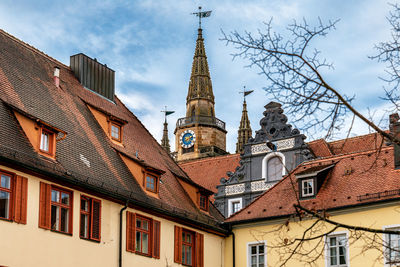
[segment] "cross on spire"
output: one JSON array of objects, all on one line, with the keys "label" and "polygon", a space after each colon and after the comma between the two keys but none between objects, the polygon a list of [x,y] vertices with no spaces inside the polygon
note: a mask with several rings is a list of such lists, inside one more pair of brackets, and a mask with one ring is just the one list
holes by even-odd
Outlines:
[{"label": "cross on spire", "polygon": [[209,17],[210,16],[212,11],[201,11],[202,7],[200,6],[199,5],[198,10],[200,11],[196,12],[190,14],[195,15],[199,17],[199,29],[201,29],[201,18]]}]

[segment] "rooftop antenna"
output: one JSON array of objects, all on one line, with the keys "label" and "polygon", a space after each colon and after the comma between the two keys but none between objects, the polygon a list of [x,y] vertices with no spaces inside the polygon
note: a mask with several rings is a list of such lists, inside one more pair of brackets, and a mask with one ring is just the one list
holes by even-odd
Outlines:
[{"label": "rooftop antenna", "polygon": [[245,102],[245,97],[255,91],[253,90],[246,90],[246,86],[243,86],[243,91],[239,92],[239,94],[243,94],[244,100]]},{"label": "rooftop antenna", "polygon": [[200,11],[196,12],[190,14],[195,15],[199,17],[199,29],[201,29],[201,18],[209,17],[210,16],[212,11],[201,11],[202,7],[200,6],[199,5],[198,10]]}]

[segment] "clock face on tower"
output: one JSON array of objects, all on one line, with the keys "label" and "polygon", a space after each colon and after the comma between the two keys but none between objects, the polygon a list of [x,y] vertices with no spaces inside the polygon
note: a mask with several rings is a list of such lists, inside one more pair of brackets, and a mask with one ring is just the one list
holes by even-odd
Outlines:
[{"label": "clock face on tower", "polygon": [[180,143],[183,148],[189,148],[193,146],[196,138],[195,135],[194,131],[190,130],[186,130],[181,134],[180,139]]}]

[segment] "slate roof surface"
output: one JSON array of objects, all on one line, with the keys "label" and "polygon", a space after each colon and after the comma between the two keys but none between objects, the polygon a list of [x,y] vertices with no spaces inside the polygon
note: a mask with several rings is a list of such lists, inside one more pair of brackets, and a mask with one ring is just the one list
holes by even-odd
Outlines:
[{"label": "slate roof surface", "polygon": [[[53,174],[61,179],[76,183],[87,184],[98,190],[108,190],[130,199],[136,203],[145,203],[156,210],[193,219],[219,229],[218,222],[212,217],[198,210],[188,196],[178,181],[176,176],[190,179],[157,142],[132,112],[116,97],[114,103],[84,88],[75,77],[70,68],[1,30],[0,31],[0,122],[1,126],[0,137],[0,158],[18,162],[26,167]],[[63,140],[56,143],[56,160],[51,160],[36,153],[13,115],[12,109],[28,114],[66,132],[68,136]],[[140,159],[149,165],[166,172],[161,176],[162,183],[159,192],[160,199],[148,196],[143,191],[118,155],[116,148],[134,158],[137,151]],[[113,144],[106,135],[89,110],[87,104],[93,106],[127,122],[123,130],[123,147]],[[53,71],[55,66],[60,67],[60,88],[56,87],[53,82]],[[89,168],[82,160],[82,157],[91,163]]]},{"label": "slate roof surface", "polygon": [[[394,162],[393,147],[384,145],[378,154],[375,145],[375,141],[381,139],[375,134],[370,134],[347,140],[347,144],[343,145],[345,140],[329,143],[335,152],[340,151],[343,153],[302,163],[289,174],[269,190],[265,192],[251,204],[226,220],[226,222],[232,223],[236,223],[255,220],[267,219],[295,214],[295,210],[293,205],[297,203],[298,189],[296,174],[306,173],[312,170],[318,170],[321,166],[336,165],[330,169],[326,178],[315,198],[304,200],[300,200],[301,205],[311,210],[327,210],[360,205],[393,199],[398,199],[400,191],[400,170],[394,169]],[[292,189],[292,181],[295,185],[295,190]],[[339,146],[344,148],[338,150]],[[398,192],[393,194],[389,192]]]},{"label": "slate roof surface", "polygon": [[[226,155],[195,160],[181,163],[179,165],[187,174],[187,175],[197,183],[217,194],[217,190],[216,186],[220,184],[220,180],[227,177],[227,172],[229,171],[233,172],[239,165],[240,158],[240,154],[233,154],[229,155]],[[213,196],[212,199],[213,202]]]}]

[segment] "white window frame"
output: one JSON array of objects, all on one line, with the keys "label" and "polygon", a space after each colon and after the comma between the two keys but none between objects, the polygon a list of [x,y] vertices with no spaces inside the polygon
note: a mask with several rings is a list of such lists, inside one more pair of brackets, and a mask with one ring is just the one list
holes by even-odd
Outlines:
[{"label": "white window frame", "polygon": [[350,255],[349,247],[349,243],[348,232],[346,231],[340,231],[338,232],[334,232],[324,237],[325,251],[325,266],[328,267],[332,267],[332,265],[330,265],[330,246],[329,239],[330,237],[345,236],[347,242],[346,243],[346,265],[337,265],[333,267],[350,267],[350,263],[349,258],[350,260],[349,253]]},{"label": "white window frame", "polygon": [[284,154],[283,154],[279,152],[273,152],[268,154],[263,158],[262,163],[262,177],[267,183],[268,181],[267,177],[268,175],[268,170],[267,166],[268,160],[274,157],[280,157],[282,161],[282,177],[286,174],[285,167],[286,163]]},{"label": "white window frame", "polygon": [[248,242],[247,245],[247,267],[251,267],[251,246],[258,245],[264,244],[264,266],[267,267],[267,245],[266,247],[267,241],[265,240],[259,240],[261,241],[252,242]]},{"label": "white window frame", "polygon": [[[390,267],[394,265],[389,262],[388,263],[387,257],[388,247],[383,244],[382,247],[383,254],[384,260],[384,266],[386,267]],[[383,230],[398,230],[400,231],[400,224],[395,224],[393,225],[388,225],[383,227]],[[383,234],[383,239],[382,239],[385,243],[389,240],[388,239],[389,234]],[[400,232],[399,233],[400,236]]]},{"label": "white window frame", "polygon": [[228,217],[232,215],[233,214],[232,205],[233,202],[239,202],[240,204],[240,209],[238,211],[242,209],[243,207],[242,202],[242,198],[235,198],[233,199],[228,199]]},{"label": "white window frame", "polygon": [[[301,180],[301,196],[304,197],[314,196],[315,190],[315,186],[314,179],[312,178],[308,179],[305,179]],[[311,181],[311,186],[312,192],[310,193],[304,194],[304,185],[305,185],[309,182]]]}]

